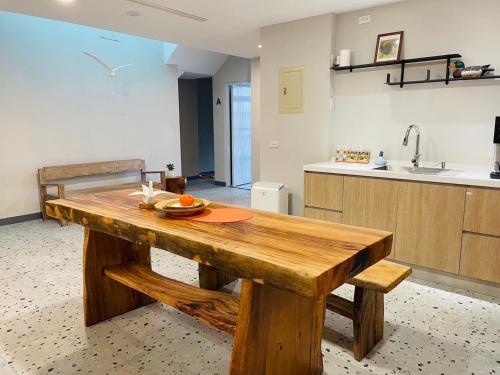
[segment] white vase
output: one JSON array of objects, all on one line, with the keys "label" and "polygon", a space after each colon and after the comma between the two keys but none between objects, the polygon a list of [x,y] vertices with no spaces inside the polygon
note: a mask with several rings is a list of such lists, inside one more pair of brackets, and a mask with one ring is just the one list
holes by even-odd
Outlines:
[{"label": "white vase", "polygon": [[175,171],[173,170],[167,170],[166,175],[167,178],[171,178],[175,177]]}]

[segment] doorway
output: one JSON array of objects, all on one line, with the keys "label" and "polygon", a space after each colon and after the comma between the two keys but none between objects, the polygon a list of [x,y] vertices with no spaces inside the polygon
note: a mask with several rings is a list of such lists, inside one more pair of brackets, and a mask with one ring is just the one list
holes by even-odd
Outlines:
[{"label": "doorway", "polygon": [[252,176],[252,116],[251,93],[251,85],[247,83],[235,84],[230,85],[230,161],[231,186],[251,190]]},{"label": "doorway", "polygon": [[200,178],[209,180],[213,180],[214,172],[214,124],[213,126],[212,78],[181,78],[178,81],[179,103],[180,139],[181,147],[181,157],[182,169],[181,174],[189,179],[195,179]]}]

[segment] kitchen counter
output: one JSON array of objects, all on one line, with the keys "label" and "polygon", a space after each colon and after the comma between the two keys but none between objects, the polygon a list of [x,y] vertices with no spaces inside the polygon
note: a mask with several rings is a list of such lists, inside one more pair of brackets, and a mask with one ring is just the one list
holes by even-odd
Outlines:
[{"label": "kitchen counter", "polygon": [[[496,188],[500,188],[500,180],[489,178],[493,167],[451,164],[447,164],[446,168],[455,171],[447,175],[412,174],[412,173],[378,170],[374,170],[377,166],[373,164],[339,163],[330,161],[304,165],[303,170],[307,172],[315,172],[336,174],[375,177],[388,179],[418,181],[472,186]],[[411,166],[411,164],[406,162],[388,161],[388,164],[393,165]],[[421,167],[436,167],[436,163],[421,163]]]}]

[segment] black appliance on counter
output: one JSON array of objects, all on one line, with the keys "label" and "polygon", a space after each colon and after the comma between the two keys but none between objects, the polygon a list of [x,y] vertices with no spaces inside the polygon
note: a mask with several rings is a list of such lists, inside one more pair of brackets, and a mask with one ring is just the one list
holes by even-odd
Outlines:
[{"label": "black appliance on counter", "polygon": [[500,179],[500,116],[497,116],[496,119],[494,133],[494,139],[493,141],[495,145],[494,158],[494,171],[489,175],[493,179]]}]

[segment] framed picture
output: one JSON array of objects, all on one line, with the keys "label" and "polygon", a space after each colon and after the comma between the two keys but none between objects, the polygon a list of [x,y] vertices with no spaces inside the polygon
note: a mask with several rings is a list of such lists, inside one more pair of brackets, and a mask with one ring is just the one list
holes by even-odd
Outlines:
[{"label": "framed picture", "polygon": [[403,45],[403,38],[404,32],[402,31],[397,32],[382,34],[378,35],[375,53],[374,63],[375,62],[399,61],[401,56],[401,52]]}]

